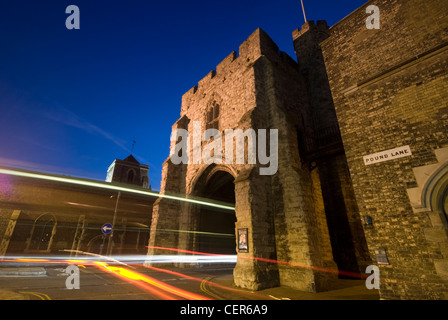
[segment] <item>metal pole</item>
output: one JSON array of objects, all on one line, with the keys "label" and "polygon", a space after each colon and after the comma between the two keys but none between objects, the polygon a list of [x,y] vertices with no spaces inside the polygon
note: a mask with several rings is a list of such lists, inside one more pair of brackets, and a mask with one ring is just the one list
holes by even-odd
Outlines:
[{"label": "metal pole", "polygon": [[305,23],[307,22],[306,13],[305,15],[305,10],[303,2],[303,0],[301,0],[302,9],[304,17]]},{"label": "metal pole", "polygon": [[114,213],[112,224],[112,232],[109,236],[107,252],[107,255],[110,256],[112,251],[112,240],[113,234],[115,230],[115,224],[117,212],[118,207],[118,203],[121,195],[121,191],[119,191],[117,197]]}]

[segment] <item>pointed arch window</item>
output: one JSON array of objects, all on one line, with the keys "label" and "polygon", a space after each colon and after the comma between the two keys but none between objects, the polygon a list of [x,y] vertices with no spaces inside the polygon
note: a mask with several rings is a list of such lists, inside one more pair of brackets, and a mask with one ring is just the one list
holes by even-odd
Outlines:
[{"label": "pointed arch window", "polygon": [[218,103],[214,102],[208,107],[206,114],[206,129],[215,129],[219,130],[219,120],[220,110],[220,106]]},{"label": "pointed arch window", "polygon": [[128,173],[127,181],[128,183],[132,183],[134,182],[134,178],[135,174],[134,170],[130,170]]}]

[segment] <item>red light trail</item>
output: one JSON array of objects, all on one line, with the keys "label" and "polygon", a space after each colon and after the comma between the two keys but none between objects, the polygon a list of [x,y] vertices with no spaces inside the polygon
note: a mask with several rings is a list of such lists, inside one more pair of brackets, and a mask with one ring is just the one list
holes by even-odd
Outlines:
[{"label": "red light trail", "polygon": [[110,266],[105,263],[101,262],[95,262],[95,264],[98,268],[102,270],[110,273],[128,282],[132,283],[149,292],[165,300],[175,300],[176,296],[180,297],[184,299],[193,300],[212,300],[212,299],[178,288],[156,279],[140,273],[123,267],[118,267]]},{"label": "red light trail", "polygon": [[[292,266],[295,267],[314,270],[323,272],[332,273],[345,276],[362,279],[366,279],[368,275],[365,275],[353,272],[335,269],[307,265],[290,262],[282,261],[271,259],[255,257],[238,256],[238,258],[256,260],[275,264]],[[212,253],[208,253],[193,251],[180,249],[160,247],[156,246],[146,246],[146,247],[155,249],[171,251],[184,253],[188,253],[196,255],[219,256],[227,256],[225,255]]]}]

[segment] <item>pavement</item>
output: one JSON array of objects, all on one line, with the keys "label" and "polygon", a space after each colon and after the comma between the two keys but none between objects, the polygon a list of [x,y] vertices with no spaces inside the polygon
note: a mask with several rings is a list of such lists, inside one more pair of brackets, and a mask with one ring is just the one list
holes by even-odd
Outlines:
[{"label": "pavement", "polygon": [[[286,286],[271,288],[254,292],[254,291],[239,289],[233,285],[233,278],[232,274],[226,273],[215,274],[205,278],[201,285],[201,290],[218,300],[227,300],[230,295],[232,300],[264,300],[268,299],[281,300],[379,300],[378,290],[367,290],[364,280],[352,280],[340,279],[331,284],[332,289],[326,292],[314,293],[300,291]],[[0,267],[0,277],[21,277],[44,277],[48,274],[44,267],[31,267]],[[0,300],[30,300],[30,296],[22,293],[0,288]]]},{"label": "pavement", "polygon": [[0,276],[5,277],[12,276],[10,277],[19,276],[32,276],[30,277],[39,276],[45,276],[47,273],[46,269],[42,267],[4,267],[0,268]]},{"label": "pavement", "polygon": [[[2,267],[0,270],[0,277],[34,277],[45,276],[47,273],[44,267]],[[10,290],[0,289],[0,300],[30,300],[29,296],[16,292]]]},{"label": "pavement", "polygon": [[[260,298],[263,296],[278,300],[380,300],[378,290],[368,290],[365,285],[365,280],[357,280],[339,279],[330,285],[332,289],[324,292],[314,293],[301,291],[285,286],[276,287],[253,292],[254,299]],[[225,276],[220,276],[215,278],[211,278],[209,281],[214,283],[221,284],[228,287],[232,287],[238,290],[233,284],[233,276],[229,275]],[[219,291],[219,288],[214,288],[215,291]]]}]

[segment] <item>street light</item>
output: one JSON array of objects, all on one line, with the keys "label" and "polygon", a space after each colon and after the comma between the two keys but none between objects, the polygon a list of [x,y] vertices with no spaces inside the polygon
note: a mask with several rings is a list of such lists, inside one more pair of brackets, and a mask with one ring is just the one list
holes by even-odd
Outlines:
[{"label": "street light", "polygon": [[[110,256],[112,252],[112,240],[113,234],[115,230],[115,224],[117,211],[118,207],[118,203],[121,195],[121,191],[118,191],[118,193],[115,207],[113,219],[112,224],[112,231],[109,237],[107,251],[107,255]],[[111,198],[115,197],[113,196],[109,197]]]}]

